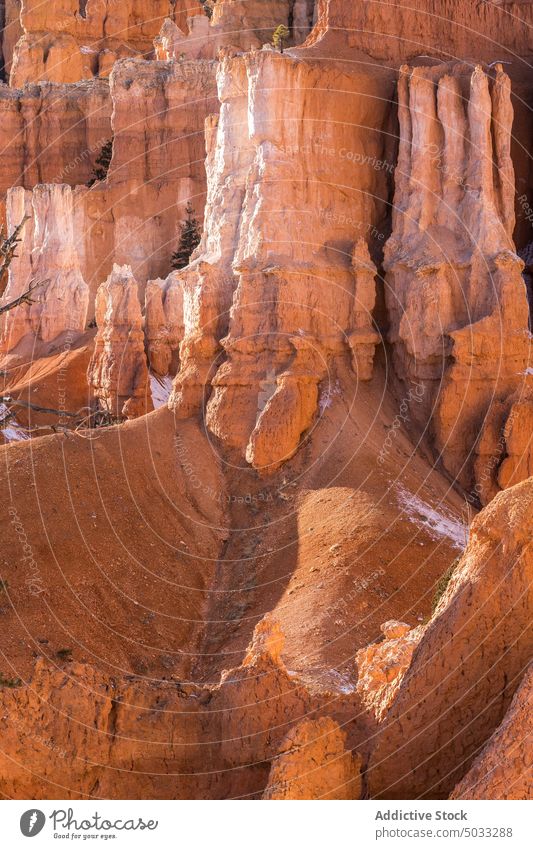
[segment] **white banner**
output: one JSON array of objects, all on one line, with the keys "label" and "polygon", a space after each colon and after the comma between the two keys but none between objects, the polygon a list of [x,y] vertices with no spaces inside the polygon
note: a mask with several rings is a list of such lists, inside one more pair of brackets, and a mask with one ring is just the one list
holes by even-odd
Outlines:
[{"label": "white banner", "polygon": [[5,801],[1,803],[2,845],[7,848],[25,846],[43,847],[75,844],[126,847],[167,847],[182,846],[212,849],[229,846],[233,849],[284,849],[290,847],[309,849],[331,849],[335,847],[369,847],[423,849],[493,846],[526,848],[532,845],[530,824],[532,812],[529,802],[397,802],[355,801],[341,802],[167,801]]}]

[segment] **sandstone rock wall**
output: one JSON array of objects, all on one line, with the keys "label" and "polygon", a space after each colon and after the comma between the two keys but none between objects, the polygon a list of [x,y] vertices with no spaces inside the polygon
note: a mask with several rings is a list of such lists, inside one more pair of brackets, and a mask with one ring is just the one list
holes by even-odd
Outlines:
[{"label": "sandstone rock wall", "polygon": [[[377,96],[389,87],[387,74],[369,77],[362,67],[315,63],[296,50],[281,54],[268,50],[223,60],[217,77],[222,111],[218,123],[208,123],[208,189],[203,240],[190,265],[183,273],[185,338],[181,349],[181,366],[170,402],[180,415],[188,416],[205,408],[208,429],[255,467],[270,472],[296,451],[301,436],[311,425],[318,409],[319,384],[334,382],[331,364],[336,357],[351,356],[360,380],[371,378],[373,353],[378,338],[372,327],[372,310],[375,299],[375,269],[366,247],[373,226],[383,213],[387,182],[380,129],[387,112],[385,100]],[[350,114],[350,123],[335,117]]]},{"label": "sandstone rock wall", "polygon": [[533,481],[529,479],[497,496],[472,524],[470,542],[432,619],[428,624],[381,729],[367,772],[371,796],[385,798],[445,798],[468,770],[479,751],[503,719],[531,656],[533,645],[531,620],[533,555],[531,551],[531,530],[528,520],[533,508]]},{"label": "sandstone rock wall", "polygon": [[488,799],[492,800],[511,799],[533,799],[533,790],[530,779],[533,762],[531,743],[533,704],[533,666],[530,664],[507,712],[503,721],[476,759],[467,774],[454,789],[451,798],[460,799]]},{"label": "sandstone rock wall", "polygon": [[358,799],[361,793],[360,759],[352,757],[352,753],[346,750],[346,736],[335,721],[330,718],[323,717],[317,720],[304,720],[288,733],[272,763],[268,784],[262,799],[276,800],[285,799],[295,800],[344,799]]},{"label": "sandstone rock wall", "polygon": [[65,185],[39,185],[31,192],[19,187],[8,192],[8,226],[10,233],[27,215],[28,219],[21,233],[21,244],[9,270],[9,281],[2,299],[5,304],[14,300],[36,282],[41,285],[32,293],[32,303],[24,303],[3,316],[2,343],[3,351],[11,351],[26,336],[35,356],[39,349],[39,342],[51,342],[64,332],[68,332],[74,339],[85,330],[90,291],[82,276],[74,240],[72,189]]},{"label": "sandstone rock wall", "polygon": [[151,56],[153,52],[153,41],[166,17],[171,16],[183,23],[184,16],[202,10],[198,3],[186,3],[182,0],[176,4],[166,0],[88,0],[82,9],[78,0],[57,0],[52,4],[43,3],[39,0],[22,0],[21,19],[23,34],[15,49],[10,78],[11,86],[18,87],[42,80],[65,83],[74,82],[96,76],[108,76],[116,59],[133,56]]},{"label": "sandstone rock wall", "polygon": [[2,168],[0,172],[0,196],[15,184],[31,189],[38,183],[65,183],[73,186],[88,182],[96,158],[105,142],[111,137],[111,103],[108,84],[101,81],[92,81],[75,86],[55,85],[44,82],[21,91],[0,84],[0,145],[2,152]]},{"label": "sandstone rock wall", "polygon": [[21,0],[3,0],[0,4],[0,64],[3,68],[3,77],[6,82],[9,78],[15,45],[23,32],[20,20]]},{"label": "sandstone rock wall", "polygon": [[98,329],[93,356],[88,371],[88,381],[102,408],[117,418],[134,418],[152,410],[152,404],[148,381],[148,372],[144,348],[143,322],[137,284],[129,267],[115,265],[110,276],[98,289],[96,300],[96,320]]},{"label": "sandstone rock wall", "polygon": [[183,338],[183,290],[178,273],[173,273],[165,280],[159,279],[147,282],[145,297],[145,335],[147,355],[151,369],[160,376],[173,375],[177,372],[179,364],[179,347]]},{"label": "sandstone rock wall", "polygon": [[[130,264],[141,286],[148,278],[169,273],[171,255],[178,245],[178,223],[189,199],[200,218],[205,204],[205,155],[204,122],[207,115],[218,110],[213,62],[169,63],[170,62],[119,62],[110,84],[95,80],[74,86],[43,83],[19,91],[0,86],[0,109],[5,119],[0,125],[0,144],[5,145],[0,192],[18,184],[30,189],[41,183],[65,183],[76,187],[73,196],[74,232],[80,267],[91,292],[89,313],[91,317],[96,289],[111,271],[114,262]],[[113,158],[107,179],[86,188],[96,160],[106,142],[113,138]],[[131,107],[133,97],[138,105],[133,121]]]},{"label": "sandstone rock wall", "polygon": [[396,371],[404,381],[423,386],[423,398],[412,410],[422,429],[428,426],[446,468],[466,489],[473,486],[473,455],[471,451],[493,402],[507,399],[523,381],[529,358],[528,306],[520,259],[516,256],[512,239],[514,224],[514,173],[510,155],[512,116],[509,79],[498,64],[490,74],[479,66],[473,71],[464,65],[439,66],[435,69],[402,67],[398,87],[400,142],[395,178],[393,232],[385,248],[386,296]]},{"label": "sandstone rock wall", "polygon": [[347,2],[343,0],[323,0],[319,5],[319,24],[313,37],[319,38],[325,35],[335,40],[337,28],[345,31],[350,46],[364,51],[378,59],[399,64],[421,55],[439,56],[446,60],[472,58],[491,62],[498,58],[516,61],[516,56],[527,56],[531,49],[530,32],[533,21],[533,9],[530,3],[465,2],[461,0],[435,0],[430,5],[424,0],[394,0],[384,3],[379,0],[364,0],[360,2]]},{"label": "sandstone rock wall", "polygon": [[[201,686],[172,679],[150,683],[136,676],[109,676],[85,664],[69,663],[65,670],[38,660],[29,685],[0,690],[0,719],[4,742],[0,756],[1,792],[21,798],[76,798],[88,793],[99,798],[203,798],[260,797],[267,786],[270,764],[282,747],[286,752],[283,773],[307,788],[331,798],[358,798],[360,788],[359,759],[345,749],[345,736],[338,727],[343,708],[338,704],[328,706],[328,698],[312,696],[301,680],[290,678],[281,659],[263,646],[256,647],[253,641],[246,662],[222,675],[220,684]],[[318,750],[327,752],[327,760],[314,775],[309,772],[310,761]],[[34,766],[34,775],[24,767],[29,758]],[[277,759],[272,775],[278,776],[281,758]],[[323,711],[322,719],[314,720],[314,709]],[[298,757],[293,744],[302,746]],[[310,714],[301,726],[296,724]]]}]

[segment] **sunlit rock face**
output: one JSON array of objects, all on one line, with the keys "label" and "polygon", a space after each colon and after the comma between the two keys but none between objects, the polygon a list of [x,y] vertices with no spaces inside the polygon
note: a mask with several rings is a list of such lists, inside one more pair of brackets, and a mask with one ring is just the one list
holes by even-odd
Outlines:
[{"label": "sunlit rock face", "polygon": [[74,240],[72,189],[65,185],[38,185],[33,191],[17,188],[8,191],[8,227],[10,232],[27,217],[21,233],[21,243],[9,270],[9,281],[3,296],[3,303],[11,303],[31,287],[36,286],[31,296],[31,302],[25,303],[6,313],[3,318],[2,349],[10,352],[24,338],[39,349],[39,343],[49,343],[67,330],[74,338],[84,331],[89,300],[89,290],[82,276]]},{"label": "sunlit rock face", "polygon": [[426,627],[382,723],[368,769],[371,796],[386,798],[446,798],[465,774],[485,743],[502,721],[531,656],[532,635],[531,620],[533,558],[529,517],[533,506],[533,481],[528,480],[499,494],[473,521],[469,543],[431,619]]},{"label": "sunlit rock face", "polygon": [[[208,429],[255,468],[271,472],[296,451],[302,434],[310,427],[317,412],[320,384],[332,382],[334,359],[350,357],[357,380],[371,379],[373,354],[379,338],[372,325],[376,271],[367,249],[368,234],[382,213],[388,178],[380,127],[386,116],[386,104],[376,94],[389,84],[386,75],[369,77],[359,65],[314,62],[298,51],[282,54],[268,50],[223,60],[218,71],[220,118],[207,123],[207,168],[208,188],[203,239],[188,268],[181,273],[184,290],[184,339],[181,350],[181,369],[176,379],[171,404],[178,414],[185,417],[204,409]],[[339,119],[349,113],[350,121]]]},{"label": "sunlit rock face", "polygon": [[104,77],[109,74],[116,60],[122,58],[153,55],[153,42],[164,20],[169,16],[183,25],[188,14],[201,13],[201,6],[193,0],[180,0],[176,3],[165,0],[75,0],[54,0],[53,4],[44,3],[39,0],[21,0],[20,15],[22,37],[15,47],[9,46],[8,52],[12,57],[10,68],[10,84],[15,88],[41,80],[63,83],[69,83],[97,76]]},{"label": "sunlit rock face", "polygon": [[152,410],[151,395],[148,386],[148,372],[144,348],[143,322],[137,284],[129,267],[115,265],[109,278],[99,287],[96,300],[96,319],[98,330],[95,341],[94,353],[88,371],[88,382],[103,409],[116,418],[134,418]]},{"label": "sunlit rock face", "polygon": [[514,172],[510,152],[513,112],[510,99],[510,81],[499,65],[492,72],[457,64],[446,67],[401,69],[398,90],[400,142],[396,171],[392,234],[385,247],[386,295],[396,372],[407,383],[422,386],[420,402],[412,407],[421,428],[428,428],[447,470],[467,489],[474,485],[472,448],[493,402],[508,398],[523,380],[530,352],[527,296],[521,273],[523,265],[515,252],[512,237],[514,225]]},{"label": "sunlit rock face", "polygon": [[145,300],[145,333],[147,356],[152,371],[161,376],[176,373],[179,363],[179,347],[183,338],[183,289],[177,271],[164,280],[160,279],[147,282]]}]

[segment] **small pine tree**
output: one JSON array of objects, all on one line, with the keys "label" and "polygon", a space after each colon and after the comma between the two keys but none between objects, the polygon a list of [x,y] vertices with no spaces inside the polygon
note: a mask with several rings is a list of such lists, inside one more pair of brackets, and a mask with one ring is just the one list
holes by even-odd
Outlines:
[{"label": "small pine tree", "polygon": [[191,255],[200,242],[201,234],[198,220],[194,216],[194,209],[189,201],[186,208],[187,217],[181,225],[181,233],[178,248],[171,258],[171,264],[172,268],[178,270],[187,266]]},{"label": "small pine tree", "polygon": [[111,139],[104,144],[100,154],[96,160],[95,166],[100,166],[93,168],[93,174],[86,186],[91,187],[97,182],[105,180],[107,177],[113,154],[113,140]]},{"label": "small pine tree", "polygon": [[284,43],[290,36],[290,31],[284,24],[278,26],[275,30],[273,34],[272,43],[274,47],[279,49],[281,53],[283,53]]}]

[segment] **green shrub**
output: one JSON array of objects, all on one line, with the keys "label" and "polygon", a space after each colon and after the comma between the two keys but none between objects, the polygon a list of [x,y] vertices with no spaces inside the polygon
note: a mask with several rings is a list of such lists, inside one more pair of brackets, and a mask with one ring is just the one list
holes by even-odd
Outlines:
[{"label": "green shrub", "polygon": [[457,557],[443,575],[439,579],[437,582],[432,602],[432,614],[434,613],[437,607],[449,584],[457,565],[461,557]]}]

